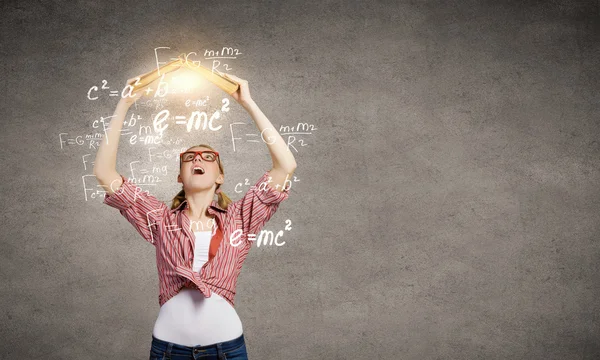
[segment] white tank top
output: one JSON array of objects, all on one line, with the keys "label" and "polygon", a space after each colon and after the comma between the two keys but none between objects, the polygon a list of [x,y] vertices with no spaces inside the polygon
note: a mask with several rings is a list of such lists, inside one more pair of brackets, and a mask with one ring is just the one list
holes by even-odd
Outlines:
[{"label": "white tank top", "polygon": [[[184,287],[174,296],[161,306],[158,316],[153,329],[153,335],[159,339],[187,346],[203,346],[234,339],[243,334],[242,323],[233,306],[217,293],[211,290],[211,296],[207,298],[198,290]],[[201,268],[208,260],[212,231],[196,231],[193,263],[193,271],[199,272]]]}]

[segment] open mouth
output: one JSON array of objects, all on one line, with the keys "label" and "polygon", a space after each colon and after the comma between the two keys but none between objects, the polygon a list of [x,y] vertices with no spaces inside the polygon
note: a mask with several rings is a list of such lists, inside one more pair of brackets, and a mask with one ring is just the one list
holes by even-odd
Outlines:
[{"label": "open mouth", "polygon": [[202,167],[197,166],[192,169],[193,176],[194,175],[202,175],[206,172],[205,171]]}]

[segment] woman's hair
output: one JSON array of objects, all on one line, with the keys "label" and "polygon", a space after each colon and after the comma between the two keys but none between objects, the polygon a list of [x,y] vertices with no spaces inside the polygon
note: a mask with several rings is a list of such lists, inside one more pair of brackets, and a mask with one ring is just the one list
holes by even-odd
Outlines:
[{"label": "woman's hair", "polygon": [[[226,210],[228,206],[232,201],[224,192],[220,191],[217,193],[218,197],[218,205],[222,208]],[[171,209],[174,209],[180,205],[185,199],[185,192],[183,188],[173,199],[172,202]],[[218,156],[217,161],[219,167],[220,173],[224,175],[224,171],[220,156]],[[214,151],[215,149],[208,145],[204,144],[199,144],[201,145],[196,145],[191,147],[186,150],[187,151],[195,147],[204,147],[210,149]],[[221,184],[217,184],[217,191],[221,186]],[[181,158],[180,160],[180,170],[182,165]]]}]

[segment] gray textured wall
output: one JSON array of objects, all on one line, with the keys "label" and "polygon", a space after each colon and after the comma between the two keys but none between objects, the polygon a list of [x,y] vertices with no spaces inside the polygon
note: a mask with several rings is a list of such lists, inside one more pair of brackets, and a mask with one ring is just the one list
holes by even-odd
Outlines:
[{"label": "gray textured wall", "polygon": [[[158,312],[158,284],[153,250],[120,215],[84,190],[83,182],[96,152],[85,145],[61,145],[59,133],[75,136],[94,133],[93,121],[111,115],[117,100],[104,94],[96,102],[85,99],[88,89],[104,80],[119,87],[129,78],[154,68],[154,47],[170,47],[173,54],[232,46],[244,53],[232,62],[232,73],[249,80],[252,96],[275,126],[309,122],[317,127],[295,154],[299,181],[266,228],[277,232],[289,220],[293,221],[284,246],[253,248],[240,277],[236,301],[251,359],[590,359],[600,357],[600,312],[599,110],[600,24],[598,2],[547,1],[274,2],[124,2],[118,1],[2,2],[2,116],[1,147],[3,218],[1,269],[1,358],[94,359],[147,359],[152,328]],[[246,178],[254,180],[271,165],[265,144],[242,142],[234,153],[229,132],[187,132],[173,125],[167,137],[184,141],[182,147],[205,141],[223,151],[228,180],[225,190],[236,201],[235,184]],[[129,177],[131,161],[146,165],[148,145],[129,145],[124,135],[119,150],[118,171]],[[166,203],[177,193],[176,166],[166,159],[150,163],[168,167],[167,177],[150,191]],[[221,123],[246,122],[251,131],[253,123],[236,102]],[[227,95],[216,91],[211,103]],[[150,111],[140,111],[148,123]]]}]

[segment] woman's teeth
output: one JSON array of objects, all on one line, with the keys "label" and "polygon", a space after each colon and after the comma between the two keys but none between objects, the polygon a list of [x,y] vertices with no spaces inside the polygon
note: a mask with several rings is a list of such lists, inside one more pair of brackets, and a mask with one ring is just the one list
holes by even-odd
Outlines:
[{"label": "woman's teeth", "polygon": [[200,174],[200,175],[205,173],[204,169],[200,167],[194,167],[193,170],[193,174]]}]

